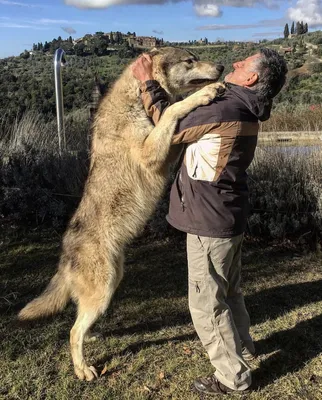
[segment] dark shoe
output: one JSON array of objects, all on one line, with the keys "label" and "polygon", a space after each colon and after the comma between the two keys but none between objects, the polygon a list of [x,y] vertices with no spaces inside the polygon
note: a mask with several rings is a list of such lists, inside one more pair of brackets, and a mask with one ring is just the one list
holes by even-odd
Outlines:
[{"label": "dark shoe", "polygon": [[241,391],[231,389],[226,386],[218,381],[216,377],[212,375],[208,377],[203,377],[197,378],[194,382],[194,386],[197,391],[201,393],[212,395],[225,394],[233,393],[242,394],[249,393],[248,389]]}]

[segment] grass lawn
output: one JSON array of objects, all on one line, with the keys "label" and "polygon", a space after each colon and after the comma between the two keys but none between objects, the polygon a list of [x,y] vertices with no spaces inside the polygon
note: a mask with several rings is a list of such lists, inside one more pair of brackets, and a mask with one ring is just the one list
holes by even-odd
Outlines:
[{"label": "grass lawn", "polygon": [[[137,244],[128,249],[125,277],[106,315],[99,320],[94,329],[103,334],[104,339],[85,345],[86,359],[104,373],[100,379],[92,383],[78,381],[73,374],[68,344],[69,332],[75,318],[75,307],[71,303],[64,312],[54,318],[22,327],[15,320],[18,310],[28,301],[41,292],[54,273],[59,253],[60,236],[47,235],[43,238],[27,237],[0,241],[0,337],[0,399],[92,399],[150,399],[197,400],[203,398],[191,391],[191,383],[194,377],[211,373],[212,368],[192,326],[187,303],[187,269],[184,243],[163,241]],[[294,249],[275,246],[250,245],[246,243],[244,251],[243,285],[247,304],[252,320],[252,330],[259,356],[252,364],[253,371],[254,391],[241,398],[253,400],[299,400],[322,399],[322,259],[320,255],[296,253]],[[241,396],[231,395],[233,399]]]}]

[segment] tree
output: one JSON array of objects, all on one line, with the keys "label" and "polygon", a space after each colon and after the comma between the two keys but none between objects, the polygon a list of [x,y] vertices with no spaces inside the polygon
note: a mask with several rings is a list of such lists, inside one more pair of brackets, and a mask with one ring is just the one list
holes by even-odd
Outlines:
[{"label": "tree", "polygon": [[291,28],[291,34],[294,34],[295,32],[295,25],[293,20]]},{"label": "tree", "polygon": [[287,39],[289,35],[289,27],[287,22],[284,29],[284,38]]},{"label": "tree", "polygon": [[301,29],[301,25],[299,21],[296,23],[296,28],[295,32],[297,35],[301,35],[302,34],[301,31],[302,33]]},{"label": "tree", "polygon": [[46,40],[43,48],[43,51],[46,52],[50,50],[50,45]]},{"label": "tree", "polygon": [[20,54],[20,57],[24,59],[26,59],[30,58],[30,52],[26,50],[24,52]]},{"label": "tree", "polygon": [[84,51],[85,47],[84,43],[79,43],[75,45],[75,54],[78,56],[82,56],[84,55]]},{"label": "tree", "polygon": [[308,33],[308,23],[305,23],[304,28],[304,33]]}]

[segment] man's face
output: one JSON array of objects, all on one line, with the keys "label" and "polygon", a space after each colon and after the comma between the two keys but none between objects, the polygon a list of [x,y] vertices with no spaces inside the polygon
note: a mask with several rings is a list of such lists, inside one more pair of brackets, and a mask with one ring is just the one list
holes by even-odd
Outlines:
[{"label": "man's face", "polygon": [[225,82],[234,84],[245,87],[249,87],[253,85],[257,82],[258,78],[258,74],[254,70],[254,63],[260,56],[259,52],[256,54],[249,57],[244,60],[233,63],[233,67],[234,71],[228,74],[225,78]]}]

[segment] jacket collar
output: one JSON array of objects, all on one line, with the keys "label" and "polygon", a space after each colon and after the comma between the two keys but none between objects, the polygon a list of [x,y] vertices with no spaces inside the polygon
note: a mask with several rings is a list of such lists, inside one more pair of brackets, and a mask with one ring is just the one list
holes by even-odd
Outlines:
[{"label": "jacket collar", "polygon": [[251,89],[230,83],[225,83],[226,87],[234,96],[238,97],[257,118],[261,121],[265,121],[269,119],[272,106],[272,100],[268,99],[261,95],[255,90],[251,90]]}]

